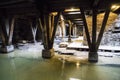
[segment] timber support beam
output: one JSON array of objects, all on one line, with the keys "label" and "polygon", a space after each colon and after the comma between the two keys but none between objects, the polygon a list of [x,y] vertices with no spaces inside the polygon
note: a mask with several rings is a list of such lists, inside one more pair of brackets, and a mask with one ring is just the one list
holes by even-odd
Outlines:
[{"label": "timber support beam", "polygon": [[29,20],[31,29],[32,31],[33,38],[33,42],[36,43],[36,35],[38,27],[38,23],[36,17],[35,19],[31,19]]},{"label": "timber support beam", "polygon": [[91,47],[89,51],[89,59],[87,59],[91,62],[98,62],[98,55],[96,47],[96,38],[97,34],[96,36],[97,26],[97,9],[93,9],[92,12],[93,16],[92,14],[92,38]]},{"label": "timber support beam", "polygon": [[89,50],[88,60],[91,62],[98,62],[98,52],[97,54],[99,46],[104,32],[107,21],[109,16],[110,11],[109,7],[108,9],[106,9],[103,21],[101,24],[102,24],[101,29],[99,33],[98,38],[97,37],[97,33],[96,35],[97,29],[97,8],[94,7],[92,10],[92,34],[90,37],[90,33],[89,33],[87,24],[84,12],[84,9],[82,8],[80,8],[83,21],[86,35],[87,40],[88,44]]},{"label": "timber support beam", "polygon": [[60,12],[54,13],[48,13],[50,12],[47,13],[41,12],[39,20],[39,28],[41,29],[42,33],[42,38],[44,49],[42,51],[42,57],[45,58],[51,58],[54,54],[54,50],[53,46],[55,34],[56,32],[59,19],[60,15]]},{"label": "timber support beam", "polygon": [[110,13],[110,8],[107,8],[105,12],[104,17],[100,31],[98,37],[96,47],[97,51],[99,48],[99,46],[102,39],[105,28],[105,27],[107,23],[108,18]]},{"label": "timber support beam", "polygon": [[0,52],[5,53],[6,53],[10,52],[14,50],[14,46],[12,44],[12,40],[14,28],[15,16],[10,17],[9,18],[7,17],[1,17],[0,20],[0,33],[2,40],[2,45],[0,49]]},{"label": "timber support beam", "polygon": [[72,42],[71,37],[71,32],[72,24],[70,20],[68,21],[69,27],[69,33],[68,38],[68,42]]}]

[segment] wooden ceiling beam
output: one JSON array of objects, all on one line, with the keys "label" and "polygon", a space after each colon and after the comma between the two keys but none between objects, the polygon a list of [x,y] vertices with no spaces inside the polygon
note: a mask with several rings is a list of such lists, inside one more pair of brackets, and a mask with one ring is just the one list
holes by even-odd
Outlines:
[{"label": "wooden ceiling beam", "polygon": [[32,3],[31,0],[13,0],[15,1],[12,0],[10,1],[8,1],[0,2],[0,8],[13,6],[16,5],[27,3]]},{"label": "wooden ceiling beam", "polygon": [[98,6],[100,0],[94,0],[93,4],[93,8],[94,7]]}]

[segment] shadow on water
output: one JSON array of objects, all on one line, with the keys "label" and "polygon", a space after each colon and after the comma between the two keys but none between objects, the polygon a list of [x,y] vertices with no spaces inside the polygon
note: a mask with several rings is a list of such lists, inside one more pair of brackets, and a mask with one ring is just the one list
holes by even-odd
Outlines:
[{"label": "shadow on water", "polygon": [[112,67],[120,68],[120,64],[102,64],[97,66],[101,66]]}]

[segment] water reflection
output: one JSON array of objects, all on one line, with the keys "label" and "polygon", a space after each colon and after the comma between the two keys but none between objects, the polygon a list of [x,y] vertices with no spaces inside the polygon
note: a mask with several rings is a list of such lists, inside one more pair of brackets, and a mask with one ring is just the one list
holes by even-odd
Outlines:
[{"label": "water reflection", "polygon": [[76,68],[80,68],[80,62],[76,62]]},{"label": "water reflection", "polygon": [[61,59],[62,61],[61,72],[61,78],[60,76],[61,80],[62,80],[63,77],[64,79],[64,73],[65,63],[65,59]]},{"label": "water reflection", "polygon": [[68,79],[71,80],[80,80],[82,79],[70,78]]},{"label": "water reflection", "polygon": [[[120,80],[120,75],[119,77],[120,71],[119,66],[118,64],[116,68],[116,65],[102,65],[86,63],[77,59],[75,59],[71,56],[56,56],[51,59],[44,59],[41,57],[36,58],[32,57],[26,57],[23,55],[18,56],[18,54],[14,53],[14,55],[10,53],[11,54],[4,55],[0,55],[0,80]],[[37,55],[39,55],[38,53]]]}]

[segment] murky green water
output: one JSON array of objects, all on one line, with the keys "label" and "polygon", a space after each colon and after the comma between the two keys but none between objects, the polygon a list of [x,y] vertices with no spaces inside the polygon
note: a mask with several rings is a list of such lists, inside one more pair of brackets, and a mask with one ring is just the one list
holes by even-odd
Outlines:
[{"label": "murky green water", "polygon": [[69,62],[57,59],[58,58],[48,59],[43,59],[40,57],[35,59],[35,58],[16,57],[6,57],[6,55],[2,55],[4,54],[0,55],[0,80],[120,80],[120,65],[114,65],[110,64],[108,65],[102,64],[104,65],[87,64],[75,65],[77,64],[73,62]]}]

